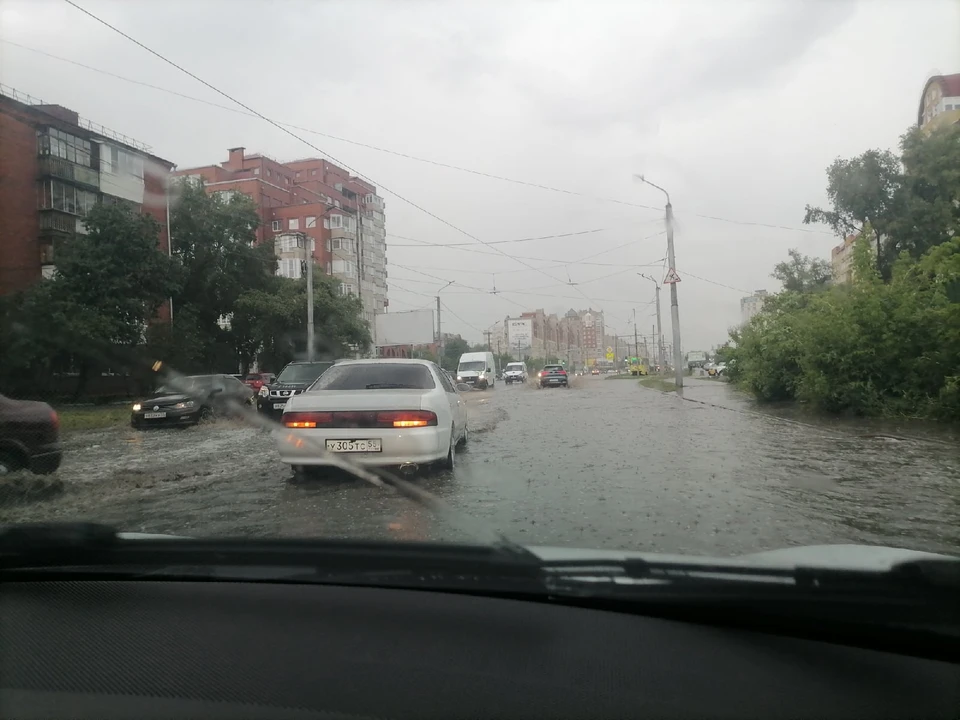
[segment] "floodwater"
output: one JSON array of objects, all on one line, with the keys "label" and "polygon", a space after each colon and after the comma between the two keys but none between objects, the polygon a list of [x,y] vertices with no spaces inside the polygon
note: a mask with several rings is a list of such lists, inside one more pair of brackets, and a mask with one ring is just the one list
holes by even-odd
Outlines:
[{"label": "floodwater", "polygon": [[[814,421],[758,409],[723,382],[689,379],[683,396],[642,388],[630,380],[582,377],[569,389],[534,390],[531,385],[498,386],[487,392],[469,392],[470,443],[459,455],[455,472],[424,473],[413,481],[446,501],[461,514],[522,543],[727,555],[809,544],[864,543],[960,554],[960,438],[943,428],[844,421]],[[131,531],[200,535],[290,535],[470,541],[468,532],[393,492],[349,477],[294,483],[288,468],[279,462],[271,433],[236,421],[189,429],[139,432],[124,428],[74,434],[68,438],[64,463],[58,475],[66,490],[55,498],[0,506],[0,521],[97,520]]]}]

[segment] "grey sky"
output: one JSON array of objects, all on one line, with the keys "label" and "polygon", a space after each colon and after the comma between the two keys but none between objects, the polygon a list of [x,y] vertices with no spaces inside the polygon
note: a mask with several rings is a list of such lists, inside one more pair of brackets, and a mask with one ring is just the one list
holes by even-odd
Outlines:
[{"label": "grey sky", "polygon": [[[686,350],[719,344],[739,318],[740,292],[695,277],[745,290],[777,288],[769,273],[790,247],[826,257],[835,241],[830,235],[720,222],[701,215],[800,228],[805,203],[824,203],[824,169],[836,156],[851,156],[872,147],[891,148],[914,119],[923,83],[930,73],[960,71],[960,4],[951,1],[631,2],[618,3],[312,2],[182,2],[77,0],[81,5],[273,119],[421,157],[590,195],[661,207],[663,196],[631,179],[640,172],[670,190],[678,223],[676,242],[682,331]],[[325,155],[357,170],[384,188],[387,216],[391,308],[401,310],[425,306],[442,283],[406,268],[457,281],[443,293],[447,328],[479,342],[482,329],[523,309],[603,308],[611,329],[626,334],[635,307],[641,332],[650,332],[653,286],[625,266],[655,263],[644,271],[660,276],[666,243],[657,220],[662,212],[511,184],[430,165],[303,132]],[[144,88],[0,42],[0,81],[151,144],[154,152],[184,167],[223,161],[228,147],[241,145],[285,161],[318,153],[260,120]],[[0,38],[219,104],[227,101],[61,1],[0,0]],[[464,250],[411,247],[396,235],[437,243],[469,242],[469,238],[398,199],[397,193],[486,242],[603,228],[588,235],[495,246],[542,269],[540,273],[478,244]],[[606,266],[575,262],[633,240],[633,244],[590,259]]]}]

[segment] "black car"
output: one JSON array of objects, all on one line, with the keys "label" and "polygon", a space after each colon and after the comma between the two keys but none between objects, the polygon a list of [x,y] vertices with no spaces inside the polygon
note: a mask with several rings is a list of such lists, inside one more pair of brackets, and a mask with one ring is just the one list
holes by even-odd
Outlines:
[{"label": "black car", "polygon": [[236,412],[238,406],[251,405],[255,396],[253,390],[232,375],[206,375],[186,376],[158,388],[154,397],[134,403],[131,414],[131,424],[133,428],[184,426],[211,421],[220,415]]},{"label": "black car", "polygon": [[334,365],[334,361],[295,361],[286,365],[279,374],[274,382],[262,386],[257,396],[257,405],[259,411],[275,419],[279,419],[290,397],[304,391],[311,385],[330,367]]},{"label": "black car", "polygon": [[59,469],[62,457],[62,449],[59,433],[60,422],[57,414],[49,404],[36,401],[16,400],[0,395],[0,475],[24,468],[39,474],[47,474]]}]

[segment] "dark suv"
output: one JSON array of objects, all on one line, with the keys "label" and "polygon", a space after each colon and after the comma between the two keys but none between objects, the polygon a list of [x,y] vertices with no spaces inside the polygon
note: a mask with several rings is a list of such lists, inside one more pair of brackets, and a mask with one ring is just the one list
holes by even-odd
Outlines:
[{"label": "dark suv", "polygon": [[307,389],[325,371],[335,363],[332,361],[295,361],[286,365],[273,382],[265,384],[261,387],[257,396],[257,405],[259,411],[275,419],[279,419],[289,398]]}]

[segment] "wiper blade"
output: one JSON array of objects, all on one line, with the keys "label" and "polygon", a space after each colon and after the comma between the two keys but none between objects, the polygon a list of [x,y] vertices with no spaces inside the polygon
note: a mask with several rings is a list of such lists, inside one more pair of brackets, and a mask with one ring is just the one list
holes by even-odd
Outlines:
[{"label": "wiper blade", "polygon": [[373,383],[365,385],[365,389],[422,389],[415,385],[398,383]]},{"label": "wiper blade", "polygon": [[548,576],[559,582],[586,582],[596,587],[606,582],[625,586],[656,585],[708,587],[758,585],[824,592],[877,590],[888,591],[899,588],[910,591],[938,589],[956,592],[960,589],[960,561],[952,559],[926,559],[901,562],[886,570],[867,570],[811,566],[777,567],[732,563],[712,563],[646,560],[642,558],[615,560],[603,558],[595,560],[564,560],[543,562],[543,569]]}]

